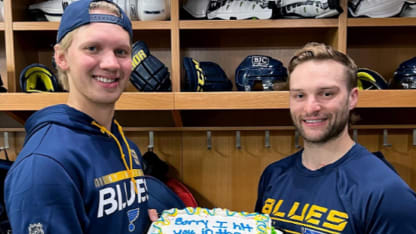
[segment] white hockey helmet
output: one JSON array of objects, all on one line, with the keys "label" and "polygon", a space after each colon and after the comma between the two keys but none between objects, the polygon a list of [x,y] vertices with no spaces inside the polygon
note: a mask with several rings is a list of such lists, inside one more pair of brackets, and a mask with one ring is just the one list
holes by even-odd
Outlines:
[{"label": "white hockey helmet", "polygon": [[166,20],[170,18],[170,0],[137,0],[137,13],[139,20],[145,21],[158,20]]},{"label": "white hockey helmet", "polygon": [[44,19],[42,20],[53,21],[60,21],[61,18],[64,10],[69,4],[79,0],[47,0],[49,1],[45,1],[29,5],[28,9],[30,14],[39,20]]},{"label": "white hockey helmet", "polygon": [[263,19],[271,19],[273,11],[269,6],[269,1],[259,1],[237,0],[211,0],[209,6],[207,14],[207,19],[227,19],[225,20],[234,19],[248,19],[252,18]]},{"label": "white hockey helmet", "polygon": [[210,0],[189,0],[184,3],[183,7],[192,17],[197,18],[203,18],[207,17],[208,5],[209,7]]},{"label": "white hockey helmet", "polygon": [[350,0],[348,4],[348,9],[351,15],[355,17],[366,16],[372,18],[381,18],[392,17],[400,14],[401,13],[406,2],[411,2],[413,1],[399,0]]}]

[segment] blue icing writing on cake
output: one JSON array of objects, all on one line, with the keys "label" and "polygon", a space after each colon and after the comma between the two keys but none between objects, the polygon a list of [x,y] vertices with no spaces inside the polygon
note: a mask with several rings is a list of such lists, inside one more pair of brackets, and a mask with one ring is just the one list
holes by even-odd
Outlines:
[{"label": "blue icing writing on cake", "polygon": [[219,208],[211,209],[198,207],[196,208],[188,207],[184,209],[175,209],[165,210],[157,221],[153,222],[147,234],[267,234],[276,233],[271,225],[271,220],[268,215],[256,213],[237,212]]}]

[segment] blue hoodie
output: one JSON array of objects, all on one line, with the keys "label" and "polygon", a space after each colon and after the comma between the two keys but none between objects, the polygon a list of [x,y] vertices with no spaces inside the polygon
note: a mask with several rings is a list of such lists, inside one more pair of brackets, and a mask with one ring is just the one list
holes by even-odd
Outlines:
[{"label": "blue hoodie", "polygon": [[102,233],[144,233],[150,223],[147,211],[148,201],[147,187],[143,175],[140,152],[136,145],[125,138],[121,128],[115,120],[112,124],[111,132],[97,123],[88,115],[66,105],[56,105],[41,110],[32,115],[26,122],[26,137],[24,145],[15,162],[9,171],[5,183],[5,199],[7,212],[12,226],[13,233],[51,233],[55,234]]}]

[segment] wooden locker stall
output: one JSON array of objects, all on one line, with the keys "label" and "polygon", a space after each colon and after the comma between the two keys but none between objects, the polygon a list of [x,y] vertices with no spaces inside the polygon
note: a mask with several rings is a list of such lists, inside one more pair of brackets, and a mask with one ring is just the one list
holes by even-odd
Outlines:
[{"label": "wooden locker stall", "polygon": [[[297,151],[302,144],[302,139],[297,138],[290,119],[288,91],[252,92],[239,92],[236,88],[234,78],[235,69],[246,56],[256,54],[267,55],[281,60],[286,67],[293,53],[309,41],[325,42],[352,56],[359,66],[376,70],[388,80],[392,80],[393,72],[401,62],[416,56],[416,18],[349,18],[347,14],[347,0],[341,0],[344,12],[336,18],[320,19],[227,20],[196,20],[184,19],[181,10],[182,0],[171,0],[171,19],[164,21],[133,21],[134,39],[145,41],[152,53],[168,66],[171,76],[173,92],[139,92],[130,84],[116,105],[116,117],[124,127],[127,136],[139,145],[143,155],[148,149],[150,130],[154,133],[154,152],[171,166],[170,175],[182,180],[191,190],[202,207],[222,207],[234,210],[253,211],[257,193],[257,184],[261,173],[267,165]],[[21,92],[19,85],[19,73],[25,66],[37,62],[52,68],[51,61],[56,34],[59,23],[34,21],[26,13],[26,6],[42,0],[4,0],[5,20],[0,23],[0,73],[9,92],[0,94],[0,145],[4,139],[3,132],[8,132],[9,154],[14,159],[22,147],[25,135],[23,124],[30,114],[44,107],[66,101],[67,93],[52,93],[30,94]],[[416,190],[416,90],[366,90],[359,92],[359,103],[356,111],[357,119],[352,125],[351,133],[359,143],[374,151],[381,151],[402,177],[412,188]],[[234,85],[233,92],[189,92],[184,90],[186,80],[182,61],[184,57],[191,57],[199,61],[210,61],[219,64]]]}]

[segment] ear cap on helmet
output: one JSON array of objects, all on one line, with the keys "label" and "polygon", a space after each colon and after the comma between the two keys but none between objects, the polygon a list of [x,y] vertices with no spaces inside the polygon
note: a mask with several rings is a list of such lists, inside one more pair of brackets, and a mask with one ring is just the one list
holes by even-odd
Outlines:
[{"label": "ear cap on helmet", "polygon": [[390,88],[397,89],[416,89],[416,57],[415,57],[401,63],[394,73],[393,79],[392,79],[390,84]]},{"label": "ear cap on helmet", "polygon": [[268,91],[273,90],[273,84],[276,82],[287,82],[287,69],[283,66],[282,62],[278,60],[268,56],[260,55],[250,55],[245,58],[240,64],[237,68],[235,74],[235,80],[238,91],[254,91],[252,90]]},{"label": "ear cap on helmet", "polygon": [[42,64],[35,63],[26,67],[21,71],[19,80],[22,91],[29,93],[44,92],[56,92],[61,90],[57,79],[53,72],[49,68]]},{"label": "ear cap on helmet", "polygon": [[186,75],[186,85],[185,89],[188,91],[204,92],[205,91],[231,91],[233,86],[231,81],[227,77],[225,73],[221,67],[217,64],[213,62],[200,62],[194,59],[189,57],[185,57],[183,61]]},{"label": "ear cap on helmet", "polygon": [[373,70],[366,68],[359,68],[357,72],[357,86],[359,90],[380,89],[386,89],[388,88],[388,84],[384,77],[377,72]]}]

